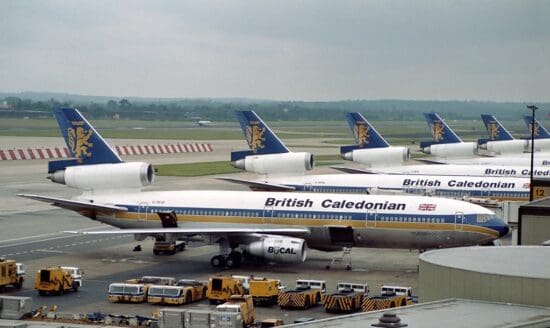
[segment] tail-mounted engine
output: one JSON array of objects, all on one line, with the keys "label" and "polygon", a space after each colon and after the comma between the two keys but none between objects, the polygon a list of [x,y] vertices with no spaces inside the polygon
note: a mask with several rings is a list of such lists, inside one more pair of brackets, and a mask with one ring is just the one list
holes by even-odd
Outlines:
[{"label": "tail-mounted engine", "polygon": [[288,153],[257,155],[250,155],[233,162],[233,166],[240,169],[259,174],[295,173],[301,173],[313,169],[314,165],[314,157],[311,153],[303,152],[294,153],[293,151]]},{"label": "tail-mounted engine", "polygon": [[154,169],[152,165],[144,162],[130,162],[128,163],[103,164],[72,166],[66,167],[65,169],[56,171],[50,174],[49,178],[54,182],[66,185],[70,187],[85,190],[104,189],[102,190],[132,188],[140,188],[151,184],[154,180]]}]

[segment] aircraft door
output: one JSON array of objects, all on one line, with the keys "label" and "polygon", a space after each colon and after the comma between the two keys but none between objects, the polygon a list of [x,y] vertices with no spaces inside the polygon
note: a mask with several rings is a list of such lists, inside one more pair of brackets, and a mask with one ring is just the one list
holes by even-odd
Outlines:
[{"label": "aircraft door", "polygon": [[273,207],[264,207],[263,214],[263,223],[266,224],[271,224],[275,223],[274,220],[274,218],[275,212]]},{"label": "aircraft door", "polygon": [[455,230],[463,230],[464,218],[464,213],[462,212],[456,212],[455,215]]},{"label": "aircraft door", "polygon": [[147,221],[148,211],[148,203],[146,202],[142,202],[138,204],[138,220],[145,221]]}]

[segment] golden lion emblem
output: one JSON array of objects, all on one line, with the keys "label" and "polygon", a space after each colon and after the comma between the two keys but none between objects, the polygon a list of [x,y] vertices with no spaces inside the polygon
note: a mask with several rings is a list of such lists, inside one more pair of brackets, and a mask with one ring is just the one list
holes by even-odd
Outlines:
[{"label": "golden lion emblem", "polygon": [[263,136],[265,132],[265,128],[262,129],[258,124],[251,123],[246,129],[246,139],[249,146],[255,154],[259,149],[261,149],[265,147],[264,143],[265,139]]},{"label": "golden lion emblem", "polygon": [[432,130],[433,138],[435,142],[438,142],[442,140],[444,135],[444,127],[441,121],[434,121],[432,125]]},{"label": "golden lion emblem", "polygon": [[[529,124],[529,132],[534,132],[534,136],[539,136],[540,131],[540,127],[536,122],[533,126],[530,122]],[[534,131],[532,131],[533,129],[534,126]]]},{"label": "golden lion emblem", "polygon": [[488,130],[491,141],[492,140],[498,139],[497,138],[499,134],[499,127],[496,122],[491,122],[489,123],[488,124]]},{"label": "golden lion emblem", "polygon": [[93,144],[87,140],[92,136],[93,132],[92,130],[86,130],[82,127],[77,127],[75,128],[69,128],[68,131],[69,146],[75,157],[81,163],[84,157],[90,157],[92,153],[87,150],[93,146]]},{"label": "golden lion emblem", "polygon": [[354,128],[354,131],[355,137],[359,146],[363,146],[369,144],[370,134],[369,132],[370,128],[363,123],[361,122],[362,123],[357,123]]}]

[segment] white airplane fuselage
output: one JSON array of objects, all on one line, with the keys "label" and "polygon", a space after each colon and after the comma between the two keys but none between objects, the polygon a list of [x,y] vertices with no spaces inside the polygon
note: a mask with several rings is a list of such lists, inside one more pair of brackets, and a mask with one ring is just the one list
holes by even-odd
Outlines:
[{"label": "white airplane fuselage", "polygon": [[323,194],[303,193],[227,191],[159,191],[83,196],[79,200],[126,207],[127,211],[106,215],[98,213],[95,219],[123,229],[158,228],[162,226],[157,212],[174,212],[177,217],[178,227],[195,228],[206,228],[210,225],[247,228],[254,227],[307,227],[311,233],[303,237],[311,248],[325,249],[343,244],[364,247],[401,248],[420,249],[482,244],[498,238],[509,231],[507,226],[490,211],[480,206],[450,199],[415,196],[406,197],[381,195]]}]

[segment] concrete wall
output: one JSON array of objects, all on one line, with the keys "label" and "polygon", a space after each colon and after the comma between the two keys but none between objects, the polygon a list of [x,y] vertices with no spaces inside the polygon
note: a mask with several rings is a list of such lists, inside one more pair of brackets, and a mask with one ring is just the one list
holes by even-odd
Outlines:
[{"label": "concrete wall", "polygon": [[550,307],[550,276],[546,279],[528,278],[490,274],[464,270],[433,264],[420,259],[419,272],[419,302],[426,302],[451,298],[458,298],[520,304]]},{"label": "concrete wall", "polygon": [[521,245],[541,245],[545,241],[550,240],[550,212],[549,216],[524,214],[521,218]]}]

